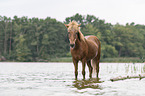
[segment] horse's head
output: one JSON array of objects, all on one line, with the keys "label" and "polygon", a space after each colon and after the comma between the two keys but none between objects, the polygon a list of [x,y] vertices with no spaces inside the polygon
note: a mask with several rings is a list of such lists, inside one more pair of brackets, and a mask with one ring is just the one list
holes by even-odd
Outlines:
[{"label": "horse's head", "polygon": [[73,21],[68,24],[63,24],[67,27],[68,31],[68,35],[70,43],[70,47],[73,48],[75,47],[76,40],[78,40],[79,39],[80,41],[80,26],[81,24],[78,25],[78,23],[74,21]]}]

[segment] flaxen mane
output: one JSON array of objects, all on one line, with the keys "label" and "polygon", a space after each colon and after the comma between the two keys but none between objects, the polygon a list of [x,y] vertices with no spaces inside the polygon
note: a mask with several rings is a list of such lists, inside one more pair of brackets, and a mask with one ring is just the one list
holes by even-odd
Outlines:
[{"label": "flaxen mane", "polygon": [[80,30],[80,26],[79,28],[80,25],[75,21],[73,21],[68,24],[69,26],[68,30],[74,30],[78,32],[79,32],[80,36],[80,39],[84,41],[85,37],[84,36]]}]

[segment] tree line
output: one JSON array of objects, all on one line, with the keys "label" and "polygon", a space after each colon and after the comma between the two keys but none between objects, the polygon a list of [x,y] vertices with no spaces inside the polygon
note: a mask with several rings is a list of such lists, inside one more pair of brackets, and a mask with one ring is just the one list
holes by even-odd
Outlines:
[{"label": "tree line", "polygon": [[126,23],[126,25],[122,25],[118,23],[114,25],[110,23],[106,23],[105,20],[102,20],[92,15],[88,15],[84,16],[78,13],[73,16],[69,17],[66,18],[64,22],[60,22],[55,19],[48,17],[44,19],[35,18],[21,17],[13,16],[15,17],[11,18],[4,16],[0,16],[0,58],[4,56],[7,60],[14,61],[45,61],[43,60],[49,61],[53,58],[65,57],[70,56],[69,49],[69,43],[68,39],[67,30],[64,25],[64,23],[67,24],[71,21],[74,20],[81,24],[81,30],[84,35],[94,35],[98,37],[100,39],[101,43],[101,58],[127,57],[137,57],[141,59],[145,59],[145,25],[135,24],[134,22],[130,23]]}]

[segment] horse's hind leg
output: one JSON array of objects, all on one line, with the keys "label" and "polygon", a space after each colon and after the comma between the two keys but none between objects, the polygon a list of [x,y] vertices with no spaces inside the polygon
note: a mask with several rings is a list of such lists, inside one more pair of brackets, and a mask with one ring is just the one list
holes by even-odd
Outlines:
[{"label": "horse's hind leg", "polygon": [[99,75],[99,58],[97,56],[93,59],[93,63],[95,64],[92,65],[96,65],[96,74],[97,72],[96,76],[98,79]]},{"label": "horse's hind leg", "polygon": [[87,60],[87,65],[89,69],[89,77],[92,78],[92,69],[93,69],[91,65],[91,60],[89,60],[88,62]]},{"label": "horse's hind leg", "polygon": [[96,70],[97,74],[97,79],[99,75],[99,60],[97,60]]}]

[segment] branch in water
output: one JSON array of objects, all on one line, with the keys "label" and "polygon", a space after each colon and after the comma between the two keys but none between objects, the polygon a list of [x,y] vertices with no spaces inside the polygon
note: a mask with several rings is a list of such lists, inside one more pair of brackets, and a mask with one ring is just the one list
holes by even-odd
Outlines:
[{"label": "branch in water", "polygon": [[120,76],[115,78],[112,78],[109,80],[113,82],[114,81],[124,80],[126,79],[139,78],[141,80],[143,78],[145,78],[145,74],[138,74],[140,75],[128,76],[123,76],[125,77]]}]

